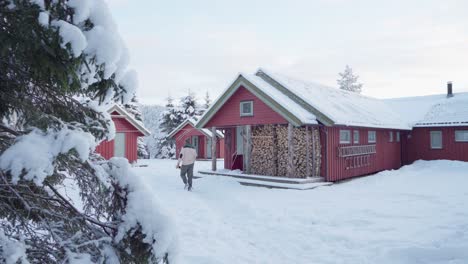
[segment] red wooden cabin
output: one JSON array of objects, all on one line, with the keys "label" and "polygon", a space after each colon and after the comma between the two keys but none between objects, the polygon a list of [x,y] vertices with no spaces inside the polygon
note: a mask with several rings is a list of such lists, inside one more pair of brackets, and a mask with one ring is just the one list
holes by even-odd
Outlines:
[{"label": "red wooden cabin", "polygon": [[[277,131],[281,127],[288,127],[288,144],[286,157],[274,157],[276,166],[282,166],[277,159],[287,159],[287,172],[276,170],[276,176],[299,177],[323,176],[327,181],[336,181],[390,169],[397,169],[405,163],[418,159],[429,159],[440,158],[465,160],[468,153],[468,144],[459,142],[456,148],[448,144],[446,149],[440,149],[430,155],[421,150],[423,145],[428,145],[428,139],[418,134],[420,130],[427,130],[428,128],[413,127],[402,116],[383,100],[371,98],[350,92],[292,79],[282,75],[270,73],[260,69],[255,75],[241,74],[213,104],[197,123],[198,128],[214,128],[225,131],[225,153],[224,168],[231,170],[239,169],[247,173],[256,171],[255,167],[258,162],[259,153],[264,148],[277,153],[277,145],[284,141],[278,141],[276,133],[261,136],[274,138],[268,147],[255,144],[256,137],[254,131],[260,127],[273,127],[272,131]],[[306,150],[299,148],[294,133],[305,134],[306,140],[310,140],[309,131],[319,131],[319,147],[309,147],[310,141],[306,145]],[[312,159],[319,168],[317,173],[310,169],[310,162],[306,162],[307,169],[305,173],[298,174],[297,152],[307,156],[307,160]],[[457,132],[458,137],[465,137],[464,132]],[[254,155],[257,155],[256,163],[251,163]],[[320,153],[310,151],[312,149],[320,149]]]},{"label": "red wooden cabin", "polygon": [[115,138],[109,141],[103,141],[97,146],[96,151],[102,155],[105,159],[109,159],[113,157],[126,157],[131,164],[137,161],[137,141],[138,137],[147,136],[151,134],[140,122],[136,120],[126,111],[122,107],[115,105],[108,110],[114,123],[116,131]]},{"label": "red wooden cabin", "polygon": [[[211,151],[212,151],[211,140],[212,136],[212,132],[207,129],[201,129],[195,128],[194,121],[190,120],[186,120],[176,128],[168,134],[168,138],[174,139],[176,143],[176,157],[178,157],[181,149],[187,140],[194,146],[198,154],[198,159],[211,159],[212,157]],[[224,136],[221,131],[216,131],[216,158],[224,158]]]},{"label": "red wooden cabin", "polygon": [[447,94],[393,99],[387,101],[393,108],[406,118],[406,122],[410,123],[413,129],[405,134],[402,139],[404,152],[402,158],[403,164],[409,164],[419,159],[428,160],[444,159],[453,160],[468,161],[468,93],[452,93],[452,83],[447,83]]}]

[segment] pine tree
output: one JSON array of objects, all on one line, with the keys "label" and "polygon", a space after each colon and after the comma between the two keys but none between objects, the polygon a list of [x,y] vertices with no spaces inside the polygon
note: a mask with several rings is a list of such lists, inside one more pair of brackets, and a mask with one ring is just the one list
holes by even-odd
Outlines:
[{"label": "pine tree", "polygon": [[[124,159],[115,158],[107,161],[90,152],[99,141],[112,137],[110,116],[104,110],[115,101],[126,103],[134,94],[135,75],[125,67],[124,47],[116,42],[114,25],[104,0],[84,1],[45,1],[11,0],[0,2],[0,263],[71,263],[77,261],[91,263],[153,263],[168,262],[167,248],[161,248],[159,241],[160,230],[152,230],[134,209],[136,200],[129,195],[141,191],[132,182],[137,180],[129,175],[128,162]],[[66,196],[75,188],[82,201],[74,201]],[[16,253],[5,257],[5,245]],[[112,49],[104,43],[113,43]]]},{"label": "pine tree", "polygon": [[180,100],[180,107],[182,112],[182,116],[183,120],[190,119],[197,119],[198,114],[199,115],[197,102],[196,101],[195,94],[191,92],[186,96],[182,97]]},{"label": "pine tree", "polygon": [[[135,120],[139,121],[139,122],[143,123],[143,118],[138,101],[136,94],[131,100],[131,101],[124,105],[125,110],[135,118]],[[138,158],[143,159],[148,159],[149,157],[148,151],[143,137],[138,137],[137,144],[137,154]]]},{"label": "pine tree", "polygon": [[347,64],[343,73],[339,73],[340,78],[337,81],[338,84],[340,89],[341,89],[358,93],[361,93],[363,84],[359,83],[358,84],[358,80],[359,76],[353,74],[352,68],[350,68]]},{"label": "pine tree", "polygon": [[203,105],[205,109],[205,110],[209,108],[211,105],[211,99],[209,95],[209,92],[207,91],[204,98],[204,105]]},{"label": "pine tree", "polygon": [[183,122],[185,113],[178,107],[174,106],[172,97],[167,97],[167,104],[165,105],[165,109],[162,113],[160,119],[160,128],[161,134],[157,141],[159,149],[156,155],[157,158],[175,158],[175,143],[173,139],[167,138],[167,135]]}]

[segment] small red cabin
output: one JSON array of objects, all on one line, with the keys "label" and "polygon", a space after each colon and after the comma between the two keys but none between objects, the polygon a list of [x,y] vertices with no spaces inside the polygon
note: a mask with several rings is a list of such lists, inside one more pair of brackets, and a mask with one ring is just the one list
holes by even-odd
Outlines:
[{"label": "small red cabin", "polygon": [[[199,159],[212,159],[212,139],[212,132],[207,129],[199,129],[195,128],[195,121],[190,120],[186,120],[176,128],[172,132],[168,134],[168,138],[174,139],[176,143],[176,157],[178,157],[181,149],[187,140],[194,146],[198,154]],[[221,131],[217,130],[216,133],[217,140],[216,141],[216,154],[217,158],[224,158],[224,136]]]},{"label": "small red cabin", "polygon": [[[225,140],[225,169],[234,170],[238,169],[248,174],[294,177],[324,177],[326,181],[336,181],[369,174],[384,170],[400,168],[404,164],[419,159],[447,159],[468,160],[468,116],[468,96],[458,96],[464,107],[449,126],[459,126],[437,132],[431,127],[420,128],[418,124],[407,122],[405,114],[400,114],[387,101],[368,97],[355,93],[325,86],[293,79],[282,75],[259,70],[254,74],[241,74],[213,104],[197,123],[197,127],[210,129],[215,128],[224,132]],[[448,111],[440,117],[436,126],[440,128],[443,124],[447,125],[447,116],[454,116],[455,109],[444,107]],[[433,140],[437,145],[439,141],[447,142],[444,148],[427,150]],[[453,105],[455,101],[448,98],[448,104]],[[435,109],[434,112],[440,113],[442,109]],[[405,110],[412,109],[411,103]]]},{"label": "small red cabin", "polygon": [[122,107],[115,105],[108,110],[111,115],[112,120],[115,126],[116,132],[114,139],[109,141],[103,141],[97,146],[96,151],[102,155],[105,159],[109,159],[113,157],[126,157],[131,164],[137,161],[137,141],[138,137],[147,136],[151,134],[140,122],[135,119],[126,111]]}]

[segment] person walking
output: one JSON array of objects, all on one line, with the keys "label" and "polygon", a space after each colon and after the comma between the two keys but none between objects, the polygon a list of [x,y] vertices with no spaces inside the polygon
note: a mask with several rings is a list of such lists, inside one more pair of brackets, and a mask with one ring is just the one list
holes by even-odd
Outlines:
[{"label": "person walking", "polygon": [[197,156],[197,153],[193,145],[190,144],[190,139],[187,139],[183,147],[180,152],[176,168],[181,169],[180,174],[181,177],[185,185],[184,189],[186,189],[189,191],[193,190],[192,189],[192,183],[194,164],[195,161]]}]

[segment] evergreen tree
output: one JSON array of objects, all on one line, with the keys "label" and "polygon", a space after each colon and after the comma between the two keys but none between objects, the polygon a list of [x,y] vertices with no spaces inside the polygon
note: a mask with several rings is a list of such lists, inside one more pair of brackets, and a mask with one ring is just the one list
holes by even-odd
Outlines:
[{"label": "evergreen tree", "polygon": [[[140,221],[141,217],[135,207],[136,199],[129,195],[140,191],[133,182],[138,180],[130,176],[126,159],[116,158],[106,161],[91,151],[99,141],[112,137],[110,130],[111,119],[104,109],[115,101],[126,103],[134,94],[135,75],[126,69],[123,44],[116,42],[116,30],[104,0],[82,1],[78,0],[60,1],[49,1],[10,0],[0,2],[0,263],[71,263],[76,261],[90,263],[154,263],[167,262],[168,247],[162,248],[159,239],[162,231],[147,227],[149,221]],[[74,201],[66,196],[75,188],[82,201]],[[171,236],[162,235],[167,240]]]},{"label": "evergreen tree", "polygon": [[174,106],[172,97],[168,97],[166,106],[165,104],[165,109],[162,113],[160,119],[160,127],[161,135],[158,139],[157,144],[159,149],[156,155],[157,158],[175,158],[175,143],[173,139],[167,138],[167,134],[174,130],[178,126],[185,120],[184,118],[185,112],[181,111],[178,107]]},{"label": "evergreen tree", "polygon": [[208,109],[211,105],[211,99],[209,95],[209,92],[207,91],[205,96],[204,99],[204,105],[203,105],[206,111],[207,108]]},{"label": "evergreen tree", "polygon": [[191,92],[186,96],[182,97],[180,100],[180,107],[182,112],[182,116],[183,120],[189,119],[192,118],[192,119],[196,119],[199,114],[198,108],[195,96],[195,94]]},{"label": "evergreen tree", "polygon": [[358,84],[358,80],[359,76],[353,74],[352,68],[350,68],[347,64],[343,73],[339,73],[340,78],[337,81],[338,84],[340,89],[341,89],[358,93],[361,93],[363,84],[359,83]]},{"label": "evergreen tree", "polygon": [[[142,123],[143,123],[143,118],[138,101],[136,94],[131,100],[131,101],[124,105],[125,110],[130,114],[138,121]],[[142,159],[146,159],[149,158],[148,150],[144,140],[143,137],[138,137],[137,144],[137,154],[138,158]]]}]

